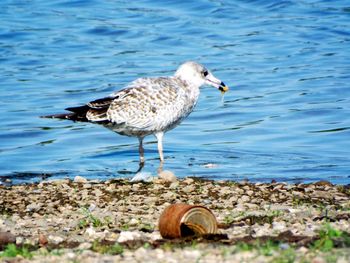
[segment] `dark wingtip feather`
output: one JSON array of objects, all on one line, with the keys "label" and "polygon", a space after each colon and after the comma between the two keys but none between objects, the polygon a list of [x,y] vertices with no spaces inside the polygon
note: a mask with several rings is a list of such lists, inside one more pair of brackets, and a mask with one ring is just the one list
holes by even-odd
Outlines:
[{"label": "dark wingtip feather", "polygon": [[66,119],[74,121],[88,122],[89,120],[87,118],[87,113],[94,114],[99,117],[93,122],[102,123],[106,122],[107,121],[103,118],[101,116],[105,115],[106,111],[113,99],[112,97],[107,97],[105,98],[104,98],[93,101],[86,105],[66,108],[65,110],[70,111],[70,113],[56,114],[44,116],[40,116],[43,118],[47,118]]},{"label": "dark wingtip feather", "polygon": [[79,114],[84,113],[82,114],[86,114],[86,112],[91,108],[87,105],[82,105],[84,106],[70,107],[65,109],[65,110]]}]

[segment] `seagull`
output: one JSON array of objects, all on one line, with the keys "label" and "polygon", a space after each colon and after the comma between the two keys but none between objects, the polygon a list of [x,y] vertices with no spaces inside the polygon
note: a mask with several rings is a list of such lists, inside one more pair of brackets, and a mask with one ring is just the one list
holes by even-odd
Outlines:
[{"label": "seagull", "polygon": [[143,141],[146,136],[151,135],[156,136],[160,162],[164,163],[163,146],[163,139],[164,133],[174,128],[192,112],[198,100],[200,92],[200,87],[207,85],[213,86],[223,93],[227,91],[228,87],[220,80],[215,77],[207,68],[200,64],[192,61],[188,61],[180,65],[173,76],[163,77],[153,77],[139,78],[132,82],[124,88],[106,97],[92,101],[82,106],[66,108],[67,113],[50,115],[41,117],[64,119],[81,122],[89,122],[101,125],[119,134],[138,138],[139,142],[140,167],[145,161],[144,154]]}]

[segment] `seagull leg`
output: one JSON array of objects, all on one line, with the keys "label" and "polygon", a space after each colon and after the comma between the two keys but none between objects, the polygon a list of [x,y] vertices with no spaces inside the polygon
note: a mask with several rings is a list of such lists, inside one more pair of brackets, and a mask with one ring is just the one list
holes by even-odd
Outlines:
[{"label": "seagull leg", "polygon": [[163,170],[163,164],[165,163],[161,162],[160,161],[159,166],[157,170],[158,177],[160,174],[161,172],[162,174]]},{"label": "seagull leg", "polygon": [[138,137],[139,141],[139,147],[140,163],[140,167],[142,164],[142,167],[145,161],[144,156],[144,154],[143,141],[144,137]]},{"label": "seagull leg", "polygon": [[160,133],[156,133],[155,135],[157,139],[158,145],[158,150],[161,163],[162,162],[164,162],[163,149],[163,147],[162,142],[164,133],[162,132],[158,132]]}]

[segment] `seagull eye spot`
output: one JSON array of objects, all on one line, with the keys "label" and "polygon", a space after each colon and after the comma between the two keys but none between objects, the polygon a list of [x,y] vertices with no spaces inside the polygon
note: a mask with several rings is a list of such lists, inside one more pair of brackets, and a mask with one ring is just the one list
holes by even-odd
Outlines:
[{"label": "seagull eye spot", "polygon": [[204,70],[202,73],[203,76],[205,77],[210,73],[206,70]]}]

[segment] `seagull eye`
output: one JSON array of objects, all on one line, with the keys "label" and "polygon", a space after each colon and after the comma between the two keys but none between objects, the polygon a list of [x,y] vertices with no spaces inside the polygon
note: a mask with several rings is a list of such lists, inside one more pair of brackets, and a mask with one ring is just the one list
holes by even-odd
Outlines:
[{"label": "seagull eye", "polygon": [[206,70],[202,72],[202,75],[205,77],[210,73]]}]

